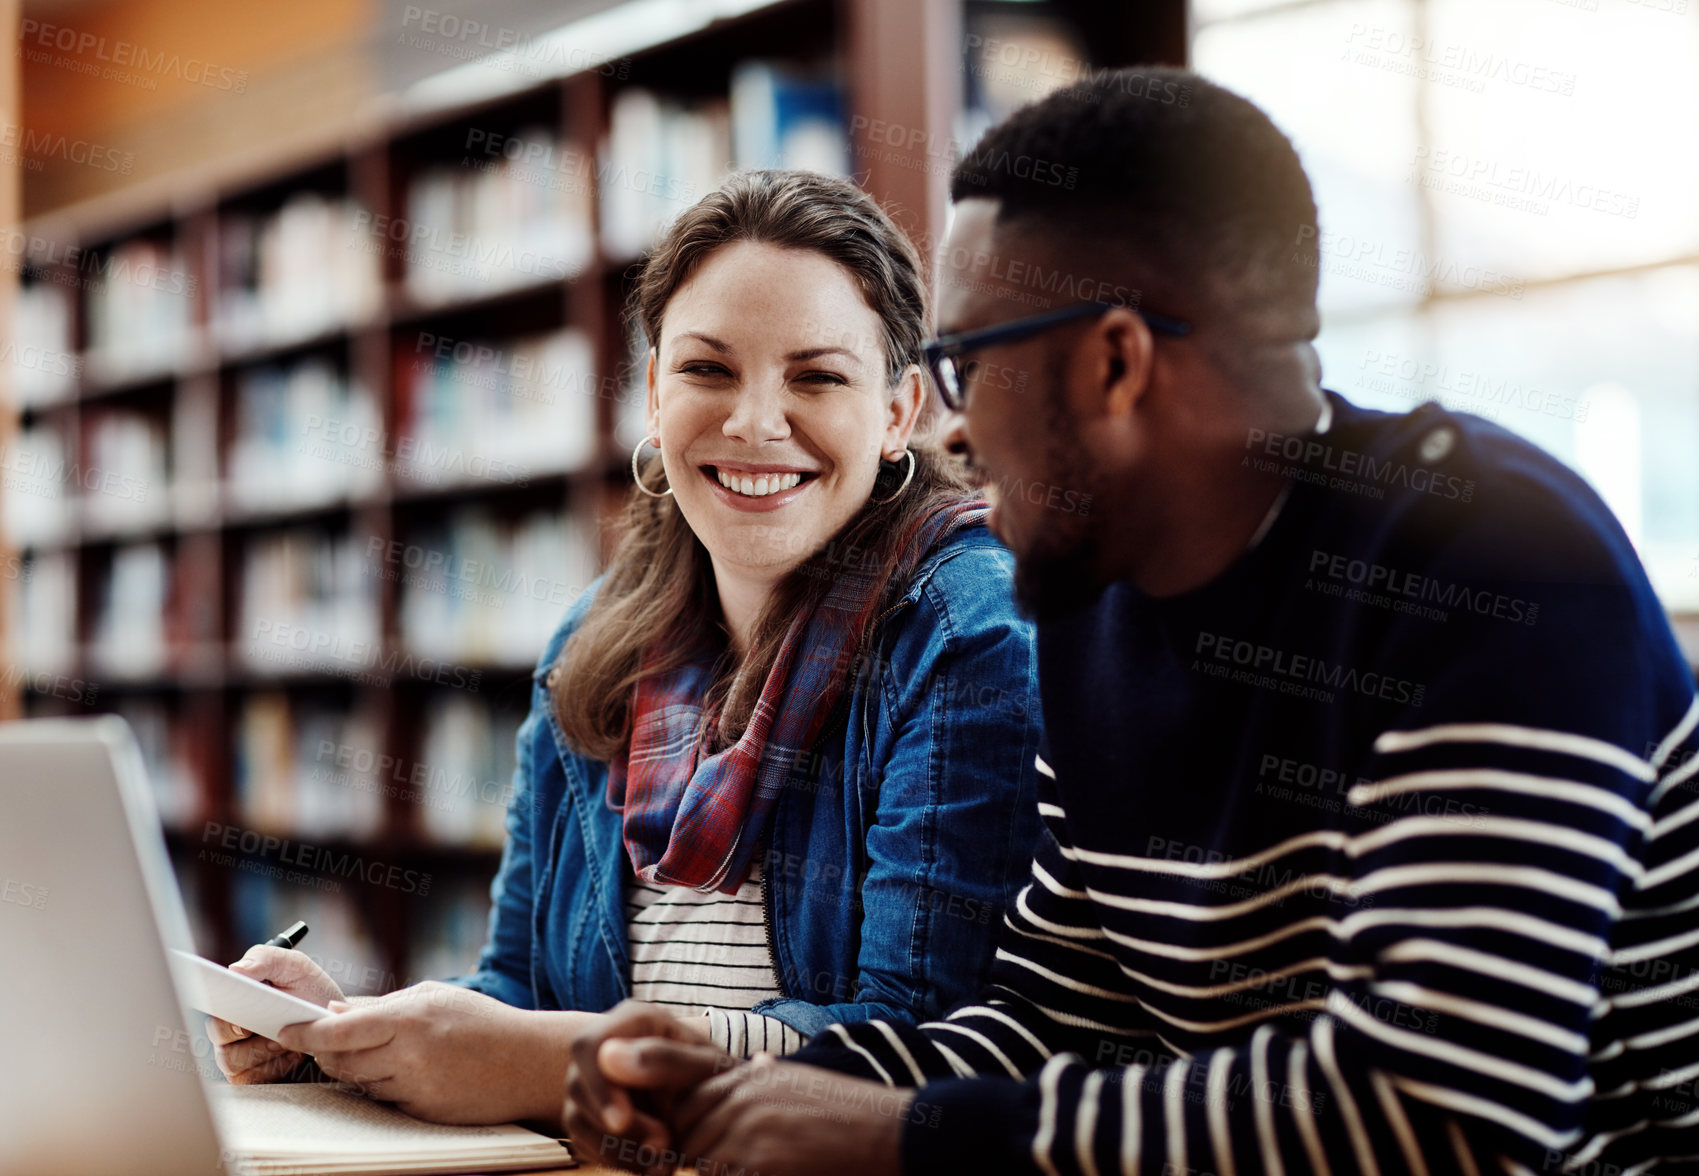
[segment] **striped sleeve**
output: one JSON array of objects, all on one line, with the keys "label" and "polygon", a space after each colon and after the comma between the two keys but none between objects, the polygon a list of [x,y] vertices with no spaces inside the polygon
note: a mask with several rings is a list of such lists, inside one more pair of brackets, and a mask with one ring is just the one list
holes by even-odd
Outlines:
[{"label": "striped sleeve", "polygon": [[1601,998],[1594,1011],[1593,1056],[1597,1085],[1586,1142],[1573,1155],[1571,1171],[1643,1172],[1656,1157],[1699,1163],[1699,914],[1699,720],[1697,701],[1682,728],[1652,752],[1652,762],[1658,773],[1651,794],[1643,871],[1627,893],[1601,984]]},{"label": "striped sleeve", "polygon": [[[1132,944],[1104,927],[1100,872],[1090,894],[1074,883],[1059,803],[1046,804],[1047,839],[1009,924],[988,1000],[911,1031],[882,1024],[829,1030],[839,1065],[896,1085],[924,1085],[904,1133],[907,1171],[988,1169],[1047,1173],[1430,1172],[1605,1171],[1585,1166],[1638,1133],[1645,1155],[1696,1152],[1691,1094],[1699,1021],[1678,1015],[1667,996],[1699,992],[1695,973],[1699,813],[1673,798],[1693,796],[1692,708],[1650,756],[1568,733],[1500,724],[1446,724],[1384,733],[1375,743],[1375,769],[1349,799],[1360,820],[1338,844],[1339,887],[1359,900],[1351,912],[1310,926],[1267,918],[1257,939],[1320,933],[1334,944],[1324,997],[1311,1015],[1245,1024],[1242,1004],[1224,1003],[1219,1018],[1180,1023],[1166,992],[1139,969],[1139,951],[1174,954],[1170,944]],[[1648,1120],[1645,1098],[1601,1124],[1594,1078],[1613,1057],[1629,1058],[1619,1084],[1679,1099]],[[1664,990],[1635,987],[1612,1015],[1600,978],[1647,962]],[[1142,859],[1127,859],[1123,897],[1140,894]],[[1163,1058],[1161,1039],[1187,1042],[1177,1058]],[[1682,1144],[1649,1132],[1681,1132]]]},{"label": "striped sleeve", "polygon": [[1126,989],[1125,979],[1067,846],[1066,822],[1050,767],[1038,758],[1040,835],[1029,880],[1005,915],[1002,934],[987,984],[977,1000],[957,1007],[942,1018],[895,1036],[889,1025],[833,1026],[817,1037],[801,1059],[896,1085],[923,1085],[932,1079],[984,1075],[1018,1077],[1035,1072],[1057,1053],[1082,1052],[1105,1062],[1169,1056],[1137,1001]]},{"label": "striped sleeve", "polygon": [[797,1030],[779,1019],[747,1011],[712,1008],[707,1010],[710,1039],[723,1050],[736,1057],[749,1058],[762,1051],[781,1056],[787,1056],[800,1050],[808,1039]]}]

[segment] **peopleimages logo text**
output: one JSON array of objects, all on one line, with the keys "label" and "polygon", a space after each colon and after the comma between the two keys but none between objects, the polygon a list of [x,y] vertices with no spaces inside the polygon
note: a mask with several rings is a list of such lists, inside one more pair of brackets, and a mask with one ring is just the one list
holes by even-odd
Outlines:
[{"label": "peopleimages logo text", "polygon": [[1482,588],[1473,588],[1433,577],[1396,569],[1373,561],[1312,549],[1308,569],[1311,575],[1361,587],[1370,592],[1380,592],[1450,608],[1461,608],[1476,614],[1533,626],[1540,612],[1538,603]]},{"label": "peopleimages logo text", "polygon": [[1420,684],[1373,671],[1364,672],[1352,667],[1331,663],[1321,658],[1289,652],[1251,641],[1208,632],[1199,632],[1194,649],[1195,655],[1287,679],[1330,689],[1342,689],[1365,696],[1420,707],[1424,699],[1425,687]]},{"label": "peopleimages logo text", "polygon": [[[1253,428],[1248,431],[1245,447],[1291,463],[1296,468],[1288,473],[1313,475],[1304,480],[1332,483],[1345,480],[1380,488],[1394,486],[1433,496],[1465,502],[1473,501],[1475,481],[1443,473],[1422,465],[1415,465],[1333,445],[1313,436],[1279,434]],[[1327,475],[1337,475],[1329,482]]]},{"label": "peopleimages logo text", "polygon": [[[139,74],[169,77],[219,90],[245,93],[249,76],[248,71],[219,66],[201,59],[149,48],[136,43],[25,17],[19,24],[19,54],[43,64],[82,67],[79,72],[92,72],[92,63],[46,57],[48,50],[83,58],[90,56],[120,70],[134,70]],[[133,74],[116,80],[138,80]]]}]

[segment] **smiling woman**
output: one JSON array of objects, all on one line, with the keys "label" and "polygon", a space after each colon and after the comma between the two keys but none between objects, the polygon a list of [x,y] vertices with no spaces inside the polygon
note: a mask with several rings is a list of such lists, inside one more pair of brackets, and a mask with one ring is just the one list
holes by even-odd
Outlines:
[{"label": "smiling woman", "polygon": [[[669,487],[673,501],[634,494],[608,582],[566,655],[577,681],[554,697],[563,732],[590,754],[612,759],[624,744],[629,690],[652,638],[675,618],[693,615],[722,626],[739,657],[724,680],[723,732],[746,726],[788,624],[845,569],[832,563],[832,552],[882,550],[885,557],[856,569],[880,568],[889,588],[905,561],[890,542],[970,497],[960,473],[931,441],[914,435],[925,390],[919,366],[929,303],[918,254],[869,196],[845,181],[802,172],[744,172],[682,215],[644,267],[630,310],[656,345],[650,352],[648,426],[662,453],[639,470],[639,486]],[[692,654],[677,648],[660,652],[649,673]],[[773,490],[773,475],[797,484]]]},{"label": "smiling woman", "polygon": [[[927,390],[920,365],[929,307],[918,253],[869,196],[845,180],[789,170],[739,173],[678,218],[645,264],[630,307],[649,337],[647,425],[659,453],[639,462],[619,544],[608,570],[572,608],[538,660],[487,943],[463,1005],[430,1000],[421,985],[307,1029],[289,1049],[226,1035],[219,1060],[238,1082],[274,1080],[310,1051],[333,1077],[360,1081],[419,1116],[465,1122],[558,1117],[570,1039],[600,1030],[603,1011],[631,996],[669,1007],[685,1031],[737,1053],[789,1052],[832,1023],[933,1018],[977,988],[1035,846],[1038,719],[1034,633],[1011,603],[1012,557],[985,528],[986,509],[934,442],[916,432]],[[326,999],[340,994],[298,954],[258,948],[245,971]]]}]

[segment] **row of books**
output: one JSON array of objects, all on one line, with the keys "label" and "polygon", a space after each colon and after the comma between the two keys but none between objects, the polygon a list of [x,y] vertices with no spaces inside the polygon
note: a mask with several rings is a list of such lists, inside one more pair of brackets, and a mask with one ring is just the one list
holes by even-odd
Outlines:
[{"label": "row of books", "polygon": [[514,707],[489,703],[462,693],[444,692],[432,696],[423,713],[417,761],[407,769],[407,778],[418,788],[411,800],[417,809],[419,830],[427,840],[497,849],[505,843],[505,817],[514,792],[517,733],[524,716]]},{"label": "row of books", "polygon": [[752,59],[740,63],[731,74],[729,99],[734,163],[739,168],[793,168],[835,175],[848,175],[851,169],[844,89],[833,74],[778,62]]},{"label": "row of books", "polygon": [[234,639],[236,658],[255,673],[285,676],[304,673],[330,673],[357,681],[377,673],[381,657],[379,599],[376,582],[367,574],[365,544],[349,529],[336,532],[308,527],[251,536],[242,557]]},{"label": "row of books", "polygon": [[108,573],[99,584],[95,616],[90,637],[89,660],[91,670],[99,676],[141,681],[159,675],[166,667],[172,637],[180,636],[171,630],[172,570],[170,555],[159,543],[122,546],[113,551]]},{"label": "row of books", "polygon": [[241,710],[234,750],[234,809],[241,824],[264,833],[304,838],[365,838],[376,834],[384,823],[386,782],[378,768],[384,763],[381,725],[370,714],[350,713],[346,705],[296,699],[281,691],[263,691],[248,697]]},{"label": "row of books", "polygon": [[[228,501],[242,512],[270,512],[302,509],[367,495],[381,486],[386,465],[403,481],[427,485],[522,484],[538,473],[583,468],[596,455],[598,386],[589,338],[581,330],[504,341],[458,341],[432,335],[402,361],[402,413],[393,445],[386,438],[376,397],[329,358],[311,357],[288,365],[266,365],[244,370],[235,380],[232,433],[225,473]],[[23,546],[56,542],[65,536],[79,502],[84,525],[99,533],[118,533],[163,523],[172,510],[171,473],[179,465],[164,416],[112,407],[82,417],[83,459],[75,460],[61,425],[42,418],[21,431],[0,457],[6,479],[1,520],[8,541]]]},{"label": "row of books", "polygon": [[7,593],[7,614],[11,626],[7,636],[7,654],[21,670],[33,676],[55,677],[69,674],[75,665],[78,588],[76,557],[71,551],[57,550],[8,558],[3,582]]},{"label": "row of books", "polygon": [[168,829],[193,830],[200,827],[205,815],[205,786],[189,747],[191,732],[188,724],[179,717],[175,719],[166,703],[158,697],[138,696],[119,700],[112,709],[128,721],[140,747],[161,821]]},{"label": "row of books", "polygon": [[58,542],[68,533],[74,521],[72,494],[66,480],[70,467],[67,457],[67,439],[59,425],[38,418],[34,423],[20,429],[0,453],[0,470],[4,480],[0,490],[0,523],[9,546],[21,547]]},{"label": "row of books", "polygon": [[[463,667],[528,665],[598,571],[594,528],[577,514],[546,509],[506,518],[469,506],[396,542],[306,527],[252,536],[242,552],[234,634],[235,656],[245,668],[269,676],[329,673],[356,681],[393,679],[398,656]],[[215,639],[210,612],[196,603],[215,586],[197,581],[177,585],[177,573],[201,571],[191,560],[180,567],[168,543],[119,544],[94,575],[87,637],[89,670],[104,679],[138,682],[162,675],[175,647]],[[14,626],[10,653],[27,668],[60,673],[74,664],[78,635],[78,561],[74,551],[55,549],[8,558],[5,579]],[[379,600],[384,579],[396,585],[400,652],[380,646]]]},{"label": "row of books", "polygon": [[139,237],[113,246],[103,260],[98,281],[87,291],[87,370],[97,379],[121,379],[168,370],[183,360],[190,343],[199,282],[173,243]]},{"label": "row of books", "polygon": [[575,276],[589,264],[593,253],[592,186],[582,151],[546,127],[532,126],[509,137],[479,136],[460,161],[423,168],[409,182],[404,221],[374,222],[361,247],[366,253],[390,253],[404,258],[408,292],[420,302],[435,303]]},{"label": "row of books", "polygon": [[618,263],[636,257],[646,250],[674,217],[717,186],[731,162],[731,115],[726,99],[680,100],[638,87],[619,91],[610,107],[609,129],[598,150],[602,249]]},{"label": "row of books", "polygon": [[[92,613],[87,638],[88,671],[101,681],[151,681],[165,670],[173,647],[211,636],[201,629],[212,621],[207,611],[178,609],[173,555],[160,543],[139,543],[116,547],[95,577],[91,592]],[[63,675],[74,667],[78,642],[79,589],[76,554],[61,549],[8,558],[5,578],[12,629],[8,640],[8,654],[30,674]]]},{"label": "row of books", "polygon": [[62,542],[79,516],[83,525],[93,532],[106,533],[150,527],[165,520],[171,508],[167,492],[169,465],[166,423],[160,418],[132,410],[110,409],[87,414],[82,421],[82,454],[80,460],[67,433],[55,420],[39,418],[18,432],[12,443],[0,451],[0,471],[5,476],[0,500],[0,525],[8,542],[19,547]]},{"label": "row of books", "polygon": [[638,87],[623,89],[612,100],[608,132],[598,148],[602,245],[609,256],[619,262],[642,254],[675,216],[712,190],[732,168],[798,168],[845,176],[851,169],[843,87],[830,76],[769,61],[748,60],[734,69],[728,98],[685,99]]},{"label": "row of books", "polygon": [[411,351],[398,354],[398,404],[394,469],[398,479],[419,484],[491,483],[519,485],[540,473],[580,469],[591,462],[597,451],[597,404],[600,390],[591,341],[582,329],[568,328],[550,334],[503,340],[453,338],[422,333]]},{"label": "row of books", "polygon": [[401,543],[380,547],[367,562],[373,574],[398,583],[398,626],[403,649],[419,656],[445,662],[525,666],[533,663],[569,606],[584,592],[598,570],[593,529],[577,514],[543,510],[507,520],[473,507],[455,511],[441,524],[415,530]]},{"label": "row of books", "polygon": [[327,358],[314,356],[289,365],[266,365],[241,371],[234,384],[234,434],[227,454],[226,487],[230,502],[242,511],[284,511],[361,497],[381,485],[385,460],[381,414],[375,395]]},{"label": "row of books", "polygon": [[[375,839],[394,815],[405,835],[397,840],[497,850],[505,843],[505,815],[514,794],[515,740],[523,715],[515,709],[463,693],[443,692],[429,698],[419,719],[419,743],[411,754],[390,755],[378,716],[355,706],[272,689],[248,695],[232,718],[232,813],[238,825],[262,835],[348,844]],[[109,707],[128,721],[138,738],[162,822],[169,828],[196,832],[206,818],[206,783],[191,745],[210,733],[196,730],[176,703],[156,694],[117,697]]]},{"label": "row of books", "polygon": [[170,471],[167,422],[160,417],[133,410],[114,408],[87,412],[81,418],[83,466],[70,472],[80,491],[85,527],[107,533],[156,525],[168,516],[170,499],[166,492]]},{"label": "row of books", "polygon": [[[350,843],[377,838],[394,812],[398,828],[406,832],[395,840],[498,849],[504,844],[506,812],[514,790],[515,740],[523,715],[514,708],[458,691],[430,694],[418,718],[418,745],[396,754],[387,746],[380,717],[361,706],[277,690],[262,690],[245,698],[234,726],[234,816],[245,827],[267,835]],[[151,761],[166,765],[161,777],[178,781],[186,773],[176,766],[173,738],[186,734],[144,710],[136,711],[151,724],[147,746],[160,748]]]},{"label": "row of books", "polygon": [[309,337],[349,322],[360,322],[376,310],[382,297],[380,258],[362,244],[373,218],[355,199],[305,191],[292,194],[277,211],[264,215],[231,210],[221,214],[219,225],[218,287],[214,331],[221,347],[239,349]]},{"label": "row of books", "polygon": [[5,344],[16,406],[24,408],[61,401],[72,391],[82,363],[74,344],[72,329],[72,296],[63,286],[26,281],[16,289],[11,336]]}]

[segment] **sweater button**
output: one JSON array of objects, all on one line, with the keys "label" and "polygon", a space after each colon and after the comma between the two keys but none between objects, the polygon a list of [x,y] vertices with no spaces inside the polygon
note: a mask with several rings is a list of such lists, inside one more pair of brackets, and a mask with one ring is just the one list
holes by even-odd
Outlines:
[{"label": "sweater button", "polygon": [[1448,426],[1442,426],[1433,430],[1422,439],[1418,450],[1421,460],[1426,464],[1435,464],[1449,456],[1455,446],[1457,439],[1456,430]]},{"label": "sweater button", "polygon": [[545,681],[547,688],[551,690],[556,689],[560,675],[560,669],[557,667],[551,669],[546,676]]}]

